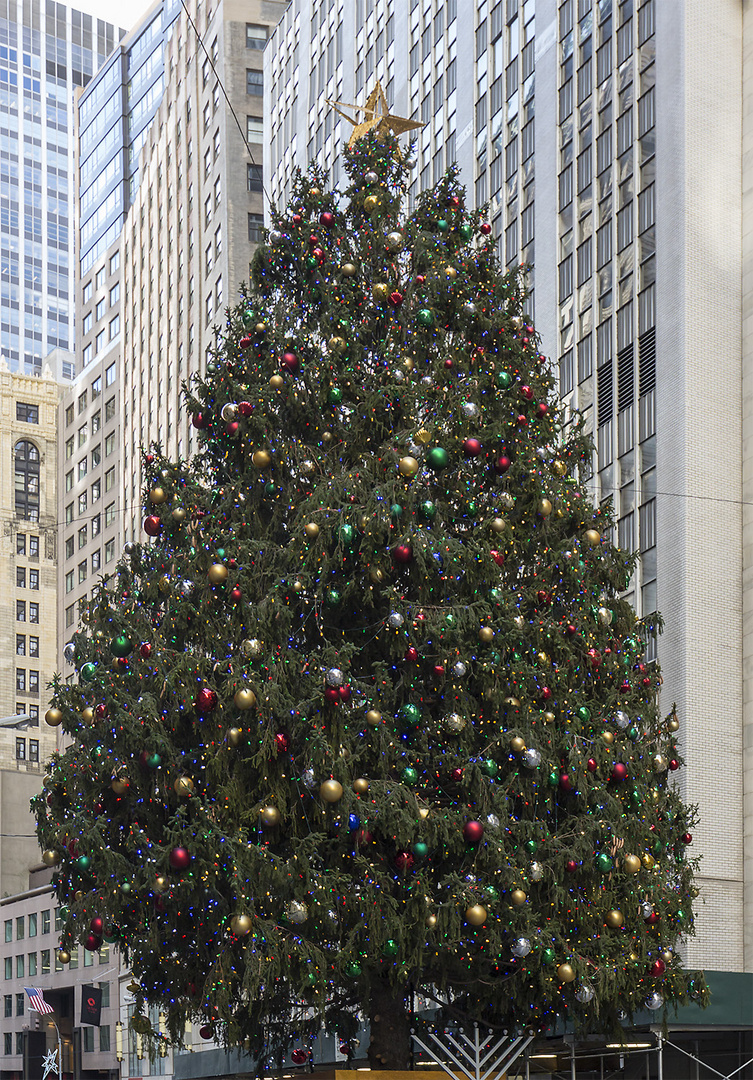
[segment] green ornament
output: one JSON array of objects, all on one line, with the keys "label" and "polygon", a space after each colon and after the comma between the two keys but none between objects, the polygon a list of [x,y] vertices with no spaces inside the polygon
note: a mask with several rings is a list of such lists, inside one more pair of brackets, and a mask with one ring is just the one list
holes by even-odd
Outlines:
[{"label": "green ornament", "polygon": [[488,596],[495,602],[500,602],[503,598],[503,594],[501,590],[496,587],[491,588]]},{"label": "green ornament", "polygon": [[525,843],[524,847],[527,853],[531,855],[535,854],[538,849],[538,842],[535,840],[530,840]]},{"label": "green ornament", "polygon": [[454,614],[450,611],[445,617],[445,623],[450,626],[454,625],[456,620]]},{"label": "green ornament", "polygon": [[547,784],[551,787],[557,787],[559,783],[559,773],[555,770],[553,770],[548,773],[547,780]]},{"label": "green ornament", "polygon": [[278,490],[277,486],[274,481],[269,481],[265,483],[264,491],[266,496],[272,496],[276,494]]},{"label": "green ornament", "polygon": [[432,326],[434,322],[434,316],[432,311],[426,307],[418,311],[417,316],[417,321],[420,326],[427,328]]},{"label": "green ornament", "polygon": [[360,964],[355,961],[349,961],[345,967],[345,972],[348,977],[355,978],[359,976],[362,970]]},{"label": "green ornament", "polygon": [[120,634],[111,641],[110,648],[114,656],[119,657],[127,657],[133,650],[133,646],[128,637],[124,634]]},{"label": "green ornament", "polygon": [[633,741],[637,741],[640,735],[639,729],[635,726],[631,726],[628,731],[629,738]]},{"label": "green ornament", "polygon": [[463,241],[469,241],[473,236],[473,228],[469,223],[465,222],[461,224],[458,230],[460,236]]},{"label": "green ornament", "polygon": [[437,227],[440,232],[446,232],[448,228],[448,224],[447,220],[443,219],[439,219],[437,222]]},{"label": "green ornament", "polygon": [[427,463],[429,467],[435,471],[440,471],[446,468],[449,462],[449,456],[446,450],[441,447],[434,447],[429,452],[427,456]]},{"label": "green ornament", "polygon": [[307,987],[311,987],[315,985],[317,980],[314,972],[308,972],[304,977],[304,983]]},{"label": "green ornament", "polygon": [[150,770],[155,770],[159,767],[161,763],[161,759],[160,755],[155,752],[148,756],[145,761],[146,767]]},{"label": "green ornament", "polygon": [[339,530],[339,536],[342,543],[347,546],[351,545],[354,539],[355,532],[352,525],[348,524],[343,524]]},{"label": "green ornament", "polygon": [[82,667],[80,671],[80,676],[81,680],[86,682],[91,681],[95,674],[97,669],[96,663],[92,662],[87,662]]},{"label": "green ornament", "polygon": [[397,503],[393,503],[390,508],[391,518],[398,518],[402,516],[403,512],[403,507]]},{"label": "green ornament", "polygon": [[393,958],[397,956],[399,952],[399,943],[394,939],[388,939],[385,943],[382,950],[384,957]]},{"label": "green ornament", "polygon": [[400,708],[398,715],[401,722],[407,726],[413,727],[417,727],[421,720],[421,712],[417,705],[411,703],[407,703]]},{"label": "green ornament", "polygon": [[412,846],[412,850],[416,858],[423,859],[428,855],[429,847],[424,841],[416,841]]},{"label": "green ornament", "polygon": [[582,706],[577,709],[577,716],[581,721],[586,722],[591,719],[591,712],[587,706]]},{"label": "green ornament", "polygon": [[61,920],[64,921],[68,918],[69,912],[69,908],[66,906],[62,906],[59,910],[59,915]]},{"label": "green ornament", "polygon": [[343,396],[342,388],[336,386],[330,388],[328,395],[329,404],[338,405],[342,402]]},{"label": "green ornament", "polygon": [[686,919],[686,914],[683,909],[678,909],[676,913],[676,920],[680,923],[684,923]]},{"label": "green ornament", "polygon": [[317,260],[315,256],[310,255],[306,257],[305,261],[307,269],[316,269],[317,265]]},{"label": "green ornament", "polygon": [[425,500],[420,504],[419,509],[420,515],[427,520],[433,520],[436,513],[436,505],[430,500]]},{"label": "green ornament", "polygon": [[613,867],[613,861],[609,855],[604,852],[600,852],[596,857],[596,867],[603,873],[608,873]]},{"label": "green ornament", "polygon": [[495,902],[499,900],[499,893],[495,886],[488,886],[485,890],[485,898],[490,902]]},{"label": "green ornament", "polygon": [[122,883],[120,887],[120,891],[124,894],[130,894],[131,890],[131,883],[126,881]]},{"label": "green ornament", "polygon": [[416,769],[408,765],[402,772],[402,782],[408,785],[414,785],[418,780],[418,773]]},{"label": "green ornament", "polygon": [[325,602],[330,606],[336,606],[340,603],[341,597],[339,590],[332,588],[326,590],[325,595]]},{"label": "green ornament", "polygon": [[486,759],[481,764],[480,769],[487,777],[495,777],[499,771],[499,765],[492,759]]},{"label": "green ornament", "polygon": [[220,560],[224,559],[226,553],[224,547],[220,547],[216,549],[216,553],[218,557]]},{"label": "green ornament", "polygon": [[556,958],[555,950],[550,947],[544,949],[542,953],[542,959],[544,963],[548,966],[554,965]]},{"label": "green ornament", "polygon": [[102,746],[98,745],[90,750],[90,756],[93,761],[105,758],[109,752]]},{"label": "green ornament", "polygon": [[475,501],[469,501],[467,508],[469,514],[475,514],[477,510],[477,505]]},{"label": "green ornament", "polygon": [[507,372],[503,371],[498,373],[497,378],[497,383],[501,390],[505,390],[509,389],[513,381],[512,376]]}]

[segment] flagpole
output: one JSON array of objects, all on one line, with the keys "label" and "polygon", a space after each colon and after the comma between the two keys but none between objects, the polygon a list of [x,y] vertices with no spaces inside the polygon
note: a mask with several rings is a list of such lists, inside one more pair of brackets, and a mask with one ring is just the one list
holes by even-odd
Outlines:
[{"label": "flagpole", "polygon": [[54,1019],[52,1021],[56,1031],[58,1040],[58,1080],[63,1080],[62,1053],[62,1042],[60,1032],[56,1022]]}]

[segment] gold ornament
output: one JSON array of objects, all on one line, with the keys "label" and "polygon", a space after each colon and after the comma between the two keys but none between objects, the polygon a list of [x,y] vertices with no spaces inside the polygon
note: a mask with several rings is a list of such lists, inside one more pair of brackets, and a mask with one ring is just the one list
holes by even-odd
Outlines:
[{"label": "gold ornament", "polygon": [[516,736],[510,740],[510,747],[513,753],[522,753],[526,748],[526,744],[522,737]]},{"label": "gold ornament", "polygon": [[262,335],[266,333],[267,325],[262,321],[255,324],[254,330],[257,335]]},{"label": "gold ornament", "polygon": [[331,352],[342,353],[346,348],[346,341],[341,336],[335,335],[328,340],[328,348]]},{"label": "gold ornament", "polygon": [[374,212],[379,206],[379,200],[378,196],[371,194],[364,199],[364,209],[369,213]]},{"label": "gold ornament", "polygon": [[668,767],[668,762],[666,757],[660,753],[656,753],[652,759],[652,765],[654,772],[659,773],[665,772]]},{"label": "gold ornament", "polygon": [[638,963],[640,959],[640,955],[633,951],[629,954],[628,959],[633,963]]},{"label": "gold ornament", "polygon": [[217,585],[225,583],[228,577],[228,570],[222,563],[216,563],[211,565],[208,571],[208,578],[211,583]]},{"label": "gold ornament", "polygon": [[552,512],[553,507],[551,501],[546,498],[540,500],[538,507],[538,513],[543,517],[548,517]]},{"label": "gold ornament", "polygon": [[256,696],[253,690],[247,687],[237,690],[234,696],[234,703],[237,709],[242,711],[252,709],[256,704]]},{"label": "gold ornament", "polygon": [[507,709],[514,710],[520,709],[521,705],[520,700],[515,697],[509,697],[504,699],[503,703]]},{"label": "gold ornament", "polygon": [[62,723],[63,717],[62,711],[56,707],[52,707],[45,712],[45,720],[48,725],[52,727],[58,726]]},{"label": "gold ornament", "polygon": [[479,633],[479,638],[482,643],[489,643],[493,640],[494,636],[494,630],[490,627],[484,627],[480,628]]},{"label": "gold ornament", "polygon": [[602,740],[606,745],[611,746],[614,742],[614,733],[609,730],[602,732]]},{"label": "gold ornament", "polygon": [[352,277],[356,275],[357,271],[357,267],[352,263],[348,262],[341,265],[340,269],[340,273],[345,277]]},{"label": "gold ornament", "polygon": [[127,774],[124,773],[120,774],[116,773],[112,775],[111,782],[111,788],[114,793],[118,795],[122,795],[128,790],[129,784]]},{"label": "gold ornament", "polygon": [[625,871],[630,874],[635,874],[641,871],[641,861],[639,857],[633,854],[629,853],[623,857],[623,866]]},{"label": "gold ornament", "polygon": [[667,964],[672,963],[674,959],[674,955],[672,951],[667,949],[662,951],[661,955],[661,959]]},{"label": "gold ornament", "polygon": [[555,713],[548,711],[543,714],[543,719],[545,723],[549,724],[554,723],[555,719]]},{"label": "gold ornament", "polygon": [[320,528],[316,522],[308,522],[304,527],[305,536],[310,540],[315,540],[319,536]]},{"label": "gold ornament", "polygon": [[333,438],[333,434],[328,431],[324,431],[322,435],[322,441],[327,444],[331,442]]},{"label": "gold ornament", "polygon": [[487,911],[481,904],[475,904],[466,908],[465,915],[465,919],[470,925],[477,926],[482,926],[487,917]]},{"label": "gold ornament", "polygon": [[673,733],[677,731],[680,725],[677,717],[673,716],[668,720],[668,730]]},{"label": "gold ornament", "polygon": [[311,187],[309,193],[313,199],[321,197],[321,190],[317,187]]},{"label": "gold ornament", "polygon": [[617,909],[613,909],[608,911],[605,917],[605,921],[607,926],[614,929],[617,929],[623,926],[624,922],[624,918],[622,912]]},{"label": "gold ornament", "polygon": [[510,899],[514,907],[521,906],[527,902],[527,894],[521,889],[514,889],[510,895]]},{"label": "gold ornament", "polygon": [[300,580],[296,580],[293,584],[293,590],[297,593],[301,593],[304,588],[303,584]]},{"label": "gold ornament", "polygon": [[42,854],[42,860],[45,865],[49,867],[55,866],[59,864],[61,860],[60,854],[56,851],[51,849],[47,849]]},{"label": "gold ornament", "polygon": [[281,817],[279,809],[271,805],[263,807],[260,813],[260,816],[263,826],[270,828],[276,827],[280,823]]},{"label": "gold ornament", "polygon": [[562,477],[566,474],[567,470],[567,466],[562,460],[556,459],[552,464],[552,470],[557,477]]},{"label": "gold ornament", "polygon": [[176,523],[181,523],[185,521],[187,516],[186,510],[182,507],[178,506],[171,511],[171,516]]},{"label": "gold ornament", "polygon": [[149,495],[150,500],[153,504],[158,505],[162,504],[167,501],[168,495],[163,488],[157,486],[150,490]]},{"label": "gold ornament", "polygon": [[594,528],[586,530],[585,537],[588,543],[592,546],[596,546],[600,543],[601,539],[601,534]]},{"label": "gold ornament", "polygon": [[372,286],[372,297],[375,302],[384,302],[388,299],[389,293],[389,287],[386,283],[378,282]]},{"label": "gold ornament", "polygon": [[231,746],[236,747],[243,741],[243,732],[242,728],[237,727],[233,727],[228,730],[228,740]]},{"label": "gold ornament", "polygon": [[645,854],[641,857],[641,861],[644,867],[649,870],[653,869],[655,865],[655,860],[653,856],[649,853],[643,853]]},{"label": "gold ornament", "polygon": [[336,803],[342,798],[343,792],[342,784],[333,779],[323,782],[320,786],[320,795],[323,800],[328,803]]},{"label": "gold ornament", "polygon": [[508,510],[512,510],[515,506],[515,498],[508,491],[502,491],[498,497],[498,501],[502,507]]},{"label": "gold ornament", "polygon": [[412,357],[405,357],[402,362],[404,368],[409,372],[414,370],[414,361]]},{"label": "gold ornament", "polygon": [[401,474],[407,477],[412,477],[418,472],[419,464],[415,458],[409,455],[406,455],[400,459],[398,466]]},{"label": "gold ornament", "polygon": [[160,874],[156,876],[154,884],[154,891],[160,893],[166,890],[169,884],[168,880],[165,876]]},{"label": "gold ornament", "polygon": [[445,276],[450,280],[454,280],[457,275],[457,271],[455,267],[451,266],[445,266]]},{"label": "gold ornament", "polygon": [[357,778],[353,784],[354,791],[359,794],[366,794],[369,789],[369,781],[365,778]]},{"label": "gold ornament", "polygon": [[74,894],[74,900],[78,902],[82,901],[83,900],[84,894],[82,890],[77,890]]},{"label": "gold ornament", "polygon": [[170,588],[170,578],[166,575],[162,575],[158,581],[158,588],[161,593],[165,594],[169,592]]},{"label": "gold ornament", "polygon": [[496,534],[500,534],[505,531],[506,527],[506,523],[505,519],[498,517],[492,519],[490,524],[492,531]]},{"label": "gold ornament", "polygon": [[284,381],[283,377],[279,374],[274,374],[269,381],[269,385],[274,389],[281,389],[284,385]]},{"label": "gold ornament", "polygon": [[432,930],[437,924],[437,916],[434,914],[430,914],[426,920],[426,926]]},{"label": "gold ornament", "polygon": [[365,718],[368,725],[372,727],[380,726],[382,719],[382,715],[380,711],[375,709],[371,709],[366,712]]},{"label": "gold ornament", "polygon": [[82,710],[80,716],[82,721],[87,724],[91,724],[94,723],[95,717],[94,711],[91,707],[87,707]]},{"label": "gold ornament", "polygon": [[267,450],[256,450],[252,456],[252,462],[255,468],[260,471],[268,467],[271,462],[271,456]]},{"label": "gold ornament", "polygon": [[380,567],[372,567],[369,572],[369,578],[373,584],[382,584],[385,580],[386,574]]},{"label": "gold ornament", "polygon": [[426,428],[422,428],[415,434],[415,440],[422,445],[427,445],[431,441],[432,435],[431,431]]},{"label": "gold ornament", "polygon": [[194,791],[194,782],[190,776],[179,776],[174,783],[174,789],[177,795],[181,797],[188,797],[192,795]]},{"label": "gold ornament", "polygon": [[429,816],[430,812],[430,807],[419,807],[419,816],[422,820],[426,820]]},{"label": "gold ornament", "polygon": [[568,963],[564,963],[559,965],[556,972],[558,978],[560,982],[567,983],[573,982],[576,976],[573,967]]},{"label": "gold ornament", "polygon": [[251,931],[253,923],[252,919],[247,914],[242,914],[231,917],[230,928],[235,935],[240,937],[248,935]]},{"label": "gold ornament", "polygon": [[71,955],[69,951],[64,949],[58,949],[58,958],[62,964],[68,964],[71,959]]}]

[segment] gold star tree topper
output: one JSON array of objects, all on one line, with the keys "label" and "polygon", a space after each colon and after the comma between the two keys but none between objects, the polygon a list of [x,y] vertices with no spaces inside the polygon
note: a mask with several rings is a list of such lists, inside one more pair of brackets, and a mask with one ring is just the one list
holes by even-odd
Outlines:
[{"label": "gold star tree topper", "polygon": [[[390,114],[389,109],[381,83],[378,82],[369,95],[365,105],[361,106],[328,100],[328,102],[340,116],[354,126],[348,145],[350,146],[371,130],[375,130],[378,138],[384,138],[390,131],[396,135],[420,128],[425,124]],[[349,115],[343,109],[352,109],[356,116]],[[363,117],[362,121],[357,118],[360,113]]]}]

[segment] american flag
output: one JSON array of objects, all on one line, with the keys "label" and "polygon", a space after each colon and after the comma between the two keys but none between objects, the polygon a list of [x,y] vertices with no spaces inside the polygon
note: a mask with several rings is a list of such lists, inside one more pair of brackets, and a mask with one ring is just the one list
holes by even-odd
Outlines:
[{"label": "american flag", "polygon": [[42,989],[24,987],[25,991],[28,996],[30,1008],[35,1010],[43,1014],[49,1014],[54,1012],[53,1007],[48,1004],[44,999]]}]

